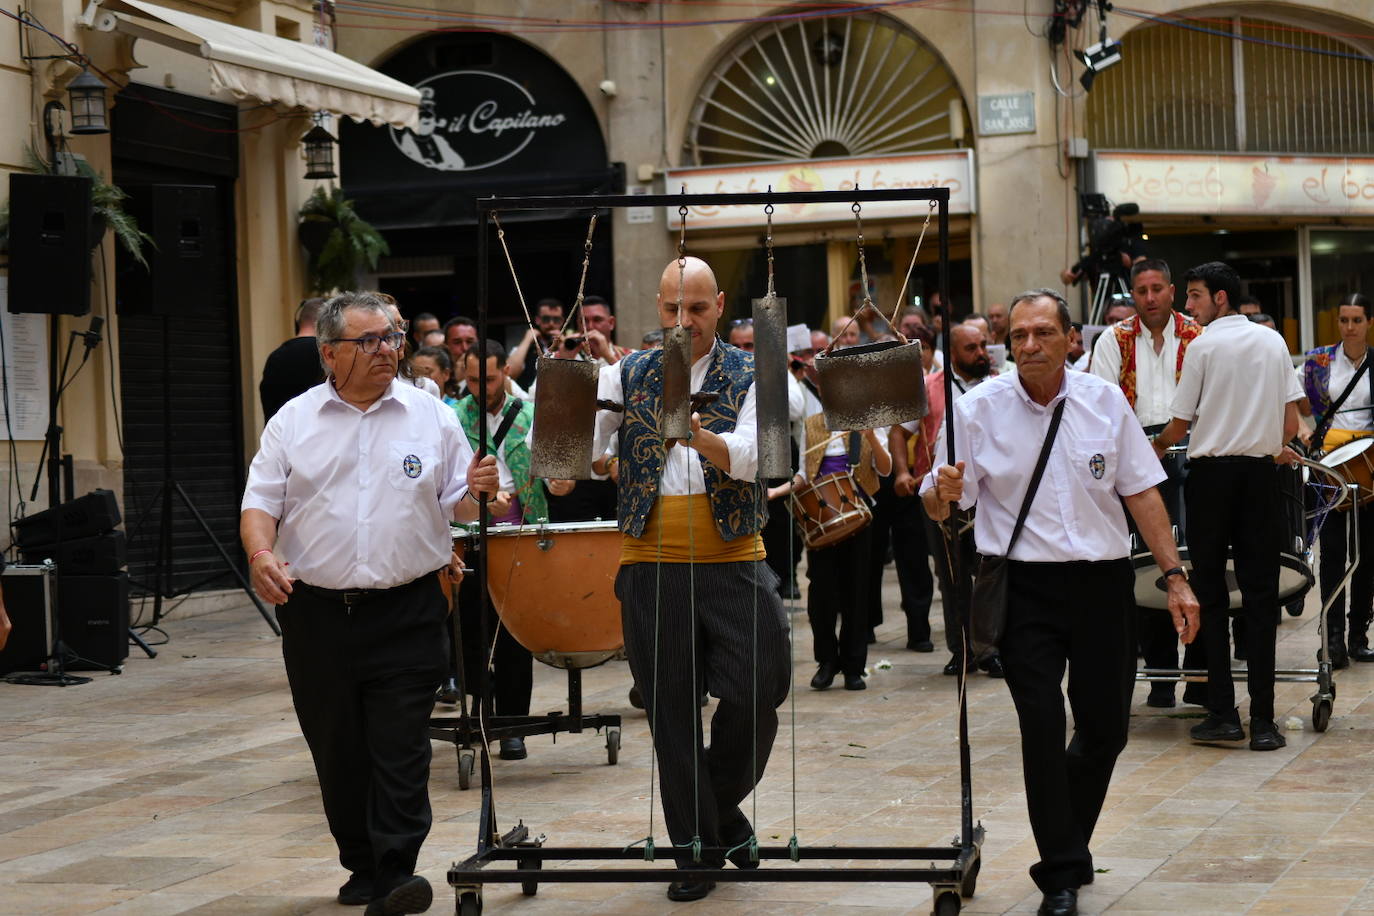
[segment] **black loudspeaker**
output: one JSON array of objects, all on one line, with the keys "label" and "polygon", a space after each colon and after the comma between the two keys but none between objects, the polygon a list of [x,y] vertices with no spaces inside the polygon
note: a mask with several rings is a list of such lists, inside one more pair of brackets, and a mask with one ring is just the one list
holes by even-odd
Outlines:
[{"label": "black loudspeaker", "polygon": [[2,581],[6,610],[11,622],[12,630],[6,645],[0,652],[0,675],[18,671],[37,671],[50,655],[53,624],[49,591],[50,571],[44,567],[15,565],[4,569]]},{"label": "black loudspeaker", "polygon": [[128,655],[129,607],[129,583],[127,573],[111,576],[59,576],[57,636],[67,651],[64,658],[66,670],[96,670],[122,666]]},{"label": "black loudspeaker", "polygon": [[52,560],[64,575],[115,575],[127,564],[127,542],[125,532],[116,530],[90,537],[63,540],[60,550],[56,544],[39,545],[21,548],[21,557],[24,563],[39,564]]},{"label": "black loudspeaker", "polygon": [[130,188],[126,208],[135,216],[141,229],[152,237],[154,244],[145,249],[147,269],[127,258],[123,259],[117,282],[117,308],[120,314],[169,315],[190,311],[204,281],[205,265],[218,243],[214,236],[216,229],[213,214],[215,187],[204,185],[149,185]]},{"label": "black loudspeaker", "polygon": [[79,176],[58,176],[12,173],[10,178],[9,271],[8,309],[12,313],[34,313],[84,315],[90,311],[91,252],[95,239],[92,230],[91,179]]},{"label": "black loudspeaker", "polygon": [[51,508],[25,517],[14,523],[14,542],[22,548],[39,548],[58,542],[59,512],[61,527],[61,539],[65,541],[89,537],[112,529],[120,523],[121,517],[114,493],[107,489],[97,489],[86,495],[63,504],[55,510]]}]

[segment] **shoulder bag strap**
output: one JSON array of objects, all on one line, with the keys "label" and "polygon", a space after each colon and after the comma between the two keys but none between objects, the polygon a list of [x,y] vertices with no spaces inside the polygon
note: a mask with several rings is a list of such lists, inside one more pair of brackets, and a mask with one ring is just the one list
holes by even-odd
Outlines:
[{"label": "shoulder bag strap", "polygon": [[498,449],[512,426],[522,407],[522,402],[518,399],[514,399],[504,415],[501,423],[491,440],[491,447],[494,452]]},{"label": "shoulder bag strap", "polygon": [[[1370,354],[1368,350],[1358,370],[1333,404],[1312,437],[1312,441],[1320,445],[1325,435],[1333,425],[1338,411],[1348,398],[1362,377],[1369,370]],[[1374,397],[1374,375],[1371,375],[1371,392]]]},{"label": "shoulder bag strap", "polygon": [[1009,556],[1022,530],[1042,477],[1055,440],[1068,395],[1058,403],[1053,414],[1047,434],[1016,522],[1015,527],[1007,548],[1006,555]]}]

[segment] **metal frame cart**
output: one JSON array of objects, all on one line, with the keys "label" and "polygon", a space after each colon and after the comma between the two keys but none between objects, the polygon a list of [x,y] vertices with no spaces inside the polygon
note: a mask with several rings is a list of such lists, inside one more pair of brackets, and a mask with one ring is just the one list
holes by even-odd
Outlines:
[{"label": "metal frame cart", "polygon": [[[677,862],[723,861],[727,848],[660,848],[656,857],[665,862],[660,867],[546,867],[546,863],[585,862],[607,863],[655,861],[654,848],[566,846],[548,847],[522,823],[503,834],[498,827],[488,747],[481,743],[482,797],[475,853],[449,867],[448,878],[460,916],[474,916],[482,910],[482,886],[487,883],[520,884],[525,895],[536,895],[540,883],[589,883],[699,881],[736,882],[858,882],[893,881],[931,884],[936,916],[959,913],[963,898],[974,894],[985,830],[973,820],[967,705],[962,672],[958,681],[960,793],[961,818],[959,834],[948,846],[920,847],[876,846],[836,847],[802,847],[794,837],[788,846],[757,847],[758,859],[797,863],[859,860],[892,864],[837,868],[803,864],[787,868],[675,868]],[[949,190],[945,188],[830,192],[587,196],[553,196],[518,198],[487,198],[478,201],[478,339],[485,339],[488,314],[488,262],[489,228],[493,215],[505,211],[593,211],[637,207],[726,206],[921,201],[938,210],[940,288],[948,289]],[[482,550],[476,566],[485,601],[486,551]],[[481,538],[485,539],[486,509],[483,503]],[[950,362],[948,334],[944,341],[946,365]],[[514,868],[488,867],[513,862]],[[486,384],[484,364],[480,384]]]}]

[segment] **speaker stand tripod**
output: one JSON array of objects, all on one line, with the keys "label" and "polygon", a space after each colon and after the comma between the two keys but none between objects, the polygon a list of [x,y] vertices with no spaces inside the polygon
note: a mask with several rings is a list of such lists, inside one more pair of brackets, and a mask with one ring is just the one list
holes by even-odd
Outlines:
[{"label": "speaker stand tripod", "polygon": [[163,480],[158,493],[147,511],[160,504],[161,516],[157,555],[151,585],[139,583],[154,595],[152,626],[158,625],[163,618],[162,607],[164,600],[180,597],[222,576],[225,572],[216,572],[192,585],[178,589],[173,585],[173,498],[179,499],[220,555],[226,571],[233,576],[275,635],[281,636],[280,628],[202,514],[175,476],[172,461],[172,383],[170,369],[170,317],[165,314],[162,318],[162,344],[161,349],[163,400]]}]

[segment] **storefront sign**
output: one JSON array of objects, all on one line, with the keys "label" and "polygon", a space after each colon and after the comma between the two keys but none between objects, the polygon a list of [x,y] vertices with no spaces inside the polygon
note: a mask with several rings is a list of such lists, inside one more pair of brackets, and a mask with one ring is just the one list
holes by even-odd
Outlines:
[{"label": "storefront sign", "polygon": [[1185,155],[1103,152],[1094,155],[1096,189],[1115,203],[1136,202],[1145,214],[1284,215],[1374,215],[1374,158],[1264,156],[1251,154]]},{"label": "storefront sign", "polygon": [[[666,179],[667,193],[676,193],[685,185],[687,194],[728,193],[762,193],[772,189],[777,192],[944,188],[950,188],[950,214],[969,214],[976,211],[971,149],[928,154],[669,170]],[[689,228],[725,228],[764,225],[766,219],[761,205],[691,207],[688,216]],[[854,216],[848,203],[778,205],[773,216],[774,224],[802,224],[852,221]],[[863,219],[924,219],[926,204],[919,200],[863,204]],[[666,209],[669,228],[677,229],[679,217],[676,206]]]},{"label": "storefront sign", "polygon": [[979,134],[983,136],[1025,133],[1034,133],[1036,128],[1034,92],[978,96]]}]

